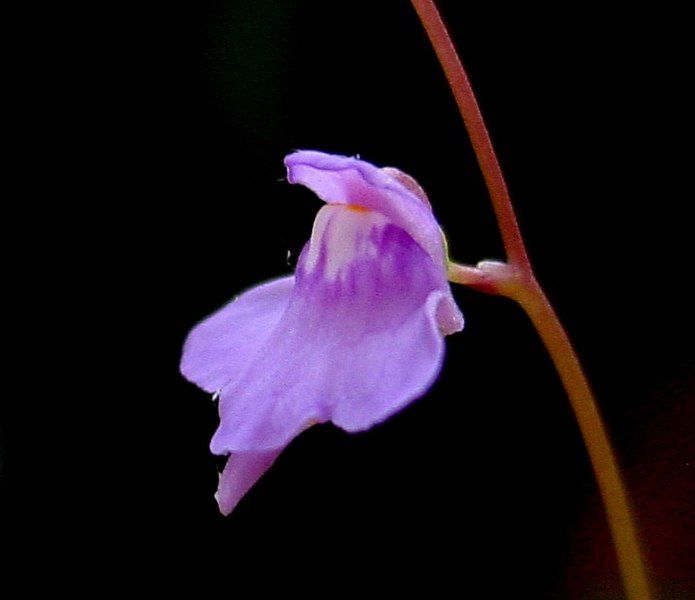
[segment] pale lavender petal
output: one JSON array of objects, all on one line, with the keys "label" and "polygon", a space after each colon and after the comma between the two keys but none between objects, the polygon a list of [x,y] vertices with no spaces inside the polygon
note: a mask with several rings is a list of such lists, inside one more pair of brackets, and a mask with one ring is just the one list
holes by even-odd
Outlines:
[{"label": "pale lavender petal", "polygon": [[330,204],[319,211],[312,235],[297,264],[296,284],[286,311],[243,375],[223,388],[220,398],[221,423],[210,445],[215,454],[267,450],[283,447],[310,422],[332,421],[349,431],[363,430],[381,421],[424,393],[434,380],[443,364],[443,335],[462,328],[463,321],[450,295],[444,271],[405,230],[393,224],[380,212]]},{"label": "pale lavender petal", "polygon": [[245,292],[218,311],[201,322],[190,332],[184,345],[181,367],[182,374],[189,380],[209,392],[216,392],[231,380],[243,373],[249,363],[271,334],[287,307],[294,285],[294,276],[289,276],[260,285]]},{"label": "pale lavender petal", "polygon": [[258,480],[272,465],[284,448],[267,452],[251,452],[235,453],[230,456],[220,477],[217,493],[215,495],[221,513],[229,515],[241,499]]},{"label": "pale lavender petal", "polygon": [[442,233],[429,205],[403,183],[400,176],[395,176],[387,169],[381,169],[357,158],[330,154],[314,151],[296,151],[285,158],[289,182],[302,184],[316,193],[320,198],[329,203],[358,205],[375,210],[383,214],[394,224],[405,230],[432,258],[435,264],[445,266],[445,252]]}]

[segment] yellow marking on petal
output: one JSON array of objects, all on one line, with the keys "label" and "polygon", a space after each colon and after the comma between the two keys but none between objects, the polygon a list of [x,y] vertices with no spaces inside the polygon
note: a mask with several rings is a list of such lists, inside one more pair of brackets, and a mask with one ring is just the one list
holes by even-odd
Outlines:
[{"label": "yellow marking on petal", "polygon": [[333,202],[329,202],[328,205],[337,207],[341,207],[354,212],[363,213],[374,212],[373,209],[361,205],[353,204],[348,204]]},{"label": "yellow marking on petal", "polygon": [[345,207],[349,210],[356,212],[372,212],[372,209],[360,205],[350,204],[349,204]]}]

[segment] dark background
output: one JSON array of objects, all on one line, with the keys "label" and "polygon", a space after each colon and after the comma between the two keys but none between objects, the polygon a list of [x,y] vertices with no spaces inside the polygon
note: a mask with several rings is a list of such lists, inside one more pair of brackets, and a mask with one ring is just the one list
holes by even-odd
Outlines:
[{"label": "dark background", "polygon": [[[320,204],[309,192],[284,182],[283,155],[298,148],[359,155],[375,164],[396,166],[416,177],[426,190],[458,261],[502,258],[500,239],[472,150],[439,67],[409,2],[229,0],[40,8],[32,4],[2,9],[4,196],[6,387],[0,410],[0,534],[9,557],[0,562],[5,586],[17,575],[25,592],[39,586],[97,597],[107,591],[259,596],[277,590],[333,596],[338,591],[397,593],[425,588],[427,596],[599,600],[622,598],[612,549],[582,441],[549,360],[522,312],[509,301],[458,288],[454,291],[468,322],[463,332],[448,339],[445,369],[429,393],[393,419],[361,435],[350,436],[330,426],[315,427],[296,440],[229,518],[219,516],[213,497],[220,463],[206,448],[218,420],[212,401],[178,374],[179,350],[189,328],[234,295],[258,282],[290,272]],[[631,492],[653,580],[665,600],[693,595],[693,388],[690,189],[684,151],[689,135],[684,90],[691,68],[686,62],[683,14],[592,3],[549,9],[448,1],[440,3],[471,77],[502,162],[537,274],[564,321],[595,387]]]}]

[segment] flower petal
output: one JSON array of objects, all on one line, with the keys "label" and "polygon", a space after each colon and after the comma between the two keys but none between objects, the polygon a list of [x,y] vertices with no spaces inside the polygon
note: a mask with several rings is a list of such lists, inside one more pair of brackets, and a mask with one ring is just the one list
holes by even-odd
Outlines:
[{"label": "flower petal", "polygon": [[231,513],[241,499],[258,480],[272,465],[284,448],[267,452],[257,452],[235,453],[230,456],[220,477],[217,493],[215,495],[221,513],[227,515]]},{"label": "flower petal", "polygon": [[[210,444],[214,454],[268,450],[283,447],[310,422],[332,421],[350,432],[365,429],[393,414],[426,391],[440,370],[443,357],[443,332],[439,325],[440,312],[446,314],[448,331],[463,325],[451,296],[443,270],[408,233],[377,212],[330,204],[319,211],[311,239],[298,260],[296,284],[286,311],[243,375],[223,388],[220,398],[221,423]],[[458,320],[452,317],[455,308]]]},{"label": "flower petal", "polygon": [[294,286],[294,276],[288,276],[255,287],[242,294],[218,311],[201,322],[190,332],[184,345],[181,367],[182,374],[189,380],[209,392],[216,392],[229,382],[240,375],[270,335],[286,309]]},{"label": "flower petal", "polygon": [[445,251],[442,233],[428,203],[403,184],[401,179],[388,170],[381,169],[369,163],[356,158],[313,151],[296,151],[285,158],[289,182],[302,184],[312,190],[323,200],[330,203],[358,205],[375,210],[385,215],[391,222],[405,230],[432,258],[436,264],[445,265]]}]

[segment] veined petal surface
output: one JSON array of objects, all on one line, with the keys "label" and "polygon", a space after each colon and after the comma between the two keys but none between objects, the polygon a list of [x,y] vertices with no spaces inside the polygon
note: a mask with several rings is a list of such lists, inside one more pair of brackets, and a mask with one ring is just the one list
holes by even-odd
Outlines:
[{"label": "veined petal surface", "polygon": [[448,331],[462,328],[462,319],[451,298],[444,272],[409,234],[378,212],[339,205],[327,205],[318,213],[311,239],[302,252],[297,266],[296,281],[287,309],[242,376],[223,388],[220,398],[221,423],[210,445],[214,453],[265,451],[284,446],[310,423],[330,421],[349,431],[360,431],[383,420],[425,392],[441,369],[444,333],[439,315],[446,314]]}]

